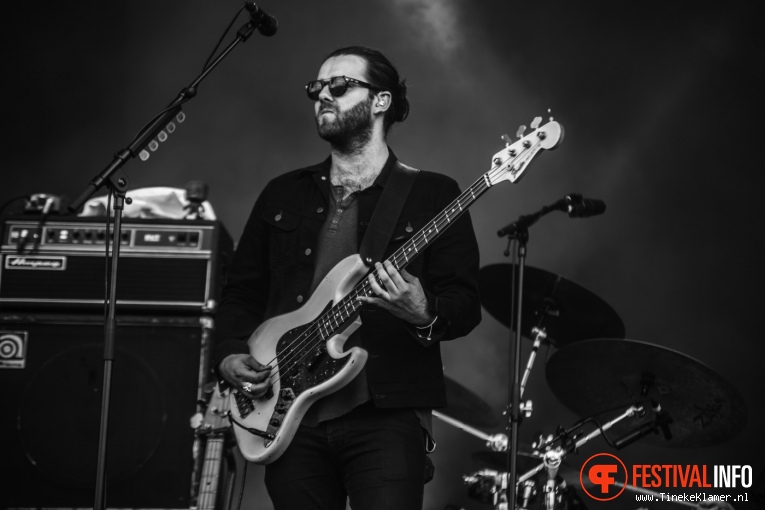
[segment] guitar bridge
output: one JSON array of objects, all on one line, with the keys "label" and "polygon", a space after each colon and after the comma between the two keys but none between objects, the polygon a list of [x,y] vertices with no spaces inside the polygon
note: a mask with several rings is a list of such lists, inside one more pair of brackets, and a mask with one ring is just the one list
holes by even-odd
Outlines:
[{"label": "guitar bridge", "polygon": [[240,417],[245,418],[253,412],[254,412],[255,408],[253,401],[248,397],[237,390],[234,395],[237,408]]}]

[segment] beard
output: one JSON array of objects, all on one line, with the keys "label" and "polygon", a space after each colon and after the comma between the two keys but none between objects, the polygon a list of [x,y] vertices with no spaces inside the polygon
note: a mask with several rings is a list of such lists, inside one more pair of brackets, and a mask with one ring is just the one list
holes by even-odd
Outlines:
[{"label": "beard", "polygon": [[316,117],[317,130],[320,137],[329,142],[336,151],[345,154],[352,154],[360,151],[371,139],[372,131],[372,120],[371,111],[373,98],[368,98],[343,113],[332,109],[335,114],[335,119],[323,119],[320,115]]}]

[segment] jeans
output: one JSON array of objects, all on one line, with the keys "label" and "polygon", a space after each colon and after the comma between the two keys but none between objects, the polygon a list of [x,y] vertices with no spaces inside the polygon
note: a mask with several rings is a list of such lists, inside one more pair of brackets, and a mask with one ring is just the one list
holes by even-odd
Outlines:
[{"label": "jeans", "polygon": [[425,434],[414,412],[410,409],[378,409],[369,401],[341,417],[320,423],[317,427],[301,426],[285,453],[276,461],[266,466],[265,484],[276,510],[345,510],[347,497],[353,510],[422,510],[425,463]]}]

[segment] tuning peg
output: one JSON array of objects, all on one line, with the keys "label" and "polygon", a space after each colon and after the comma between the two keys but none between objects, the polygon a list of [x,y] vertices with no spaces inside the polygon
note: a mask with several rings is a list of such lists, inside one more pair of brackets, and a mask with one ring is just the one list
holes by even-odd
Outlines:
[{"label": "tuning peg", "polygon": [[517,138],[521,138],[523,135],[526,129],[526,126],[524,125],[520,125],[516,133]]},{"label": "tuning peg", "polygon": [[538,116],[534,118],[530,125],[531,128],[534,129],[538,128],[542,121],[542,117],[540,116]]},{"label": "tuning peg", "polygon": [[505,142],[506,146],[507,146],[511,145],[512,141],[511,137],[507,134],[503,134],[501,137],[501,139]]}]

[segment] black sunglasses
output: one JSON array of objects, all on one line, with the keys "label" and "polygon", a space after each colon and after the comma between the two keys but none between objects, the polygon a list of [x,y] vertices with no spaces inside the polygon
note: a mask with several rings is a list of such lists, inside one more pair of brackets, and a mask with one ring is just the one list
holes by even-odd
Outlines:
[{"label": "black sunglasses", "polygon": [[352,78],[345,76],[336,76],[323,80],[312,80],[305,86],[308,97],[314,101],[318,100],[321,92],[325,86],[329,85],[329,92],[334,97],[339,97],[346,93],[350,82],[351,83],[368,88],[374,91],[381,90],[368,83]]}]

